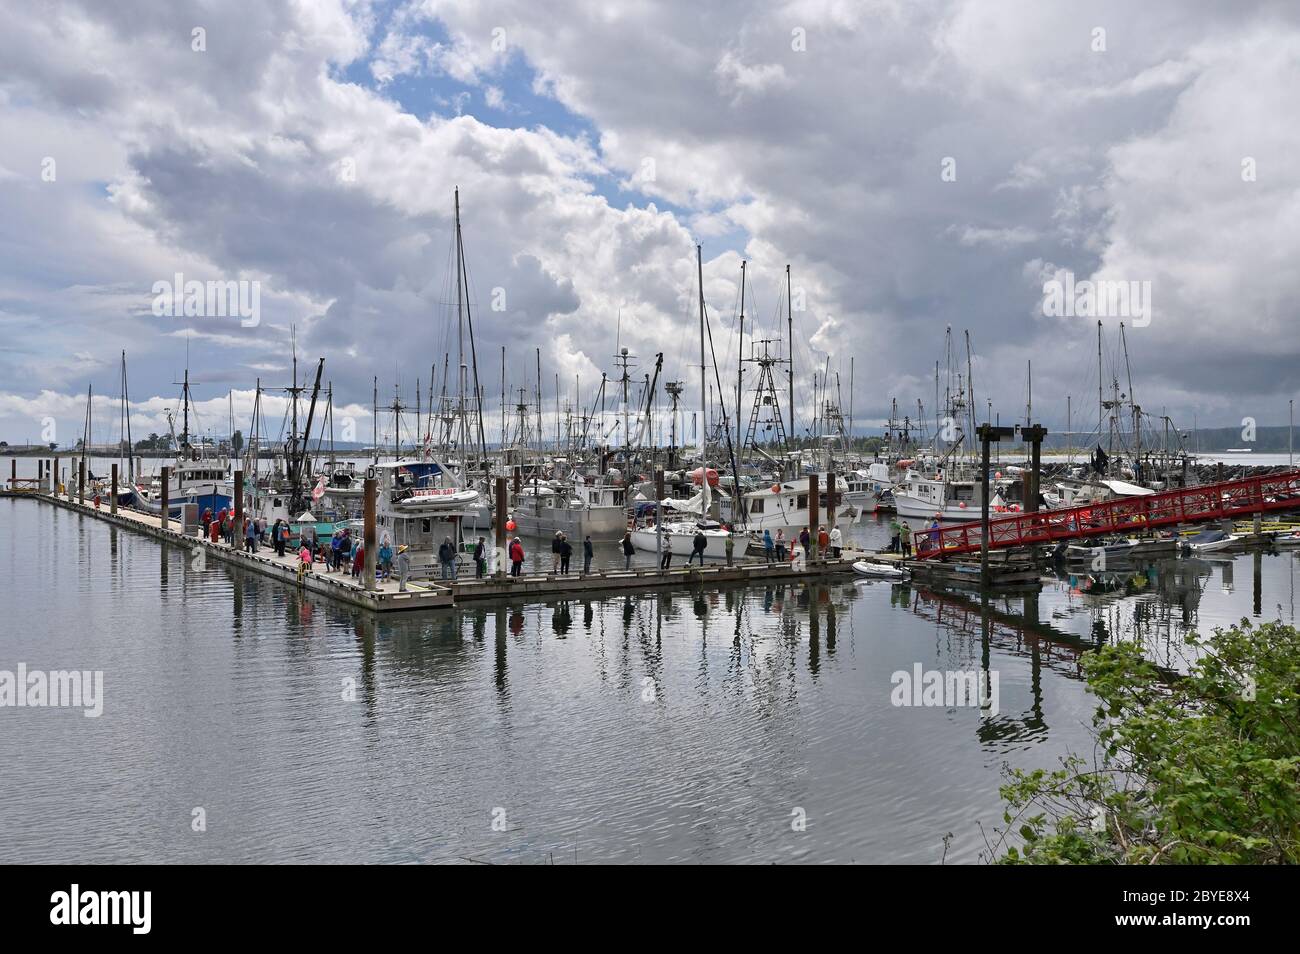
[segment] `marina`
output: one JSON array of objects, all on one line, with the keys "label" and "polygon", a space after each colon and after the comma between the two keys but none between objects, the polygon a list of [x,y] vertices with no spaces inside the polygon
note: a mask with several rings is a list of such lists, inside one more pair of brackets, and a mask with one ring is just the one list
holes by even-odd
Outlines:
[{"label": "marina", "polygon": [[[6,6],[0,52],[0,607],[0,863],[33,866],[5,910],[19,928],[118,937],[362,940],[374,919],[284,918],[342,883],[338,865],[394,865],[350,898],[397,927],[420,924],[412,865],[980,865],[1000,887],[1084,888],[1076,927],[1248,927],[1286,897],[1267,872],[1300,863],[1300,461],[1295,448],[1297,216],[1300,6],[1243,0],[1229,10],[1158,0],[1097,10],[1032,0],[766,4],[438,2],[419,0],[50,0]],[[887,890],[892,924],[935,904],[921,885]]]}]

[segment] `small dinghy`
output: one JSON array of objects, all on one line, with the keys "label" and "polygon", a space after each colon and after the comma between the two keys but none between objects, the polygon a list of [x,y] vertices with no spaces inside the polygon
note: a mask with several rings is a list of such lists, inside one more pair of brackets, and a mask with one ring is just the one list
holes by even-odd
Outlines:
[{"label": "small dinghy", "polygon": [[1103,555],[1107,559],[1121,558],[1130,554],[1138,545],[1138,540],[1125,539],[1127,540],[1112,541],[1093,546],[1085,545],[1069,545],[1066,549],[1066,557],[1070,560],[1092,560]]},{"label": "small dinghy", "polygon": [[1187,538],[1184,542],[1184,551],[1192,553],[1205,553],[1225,549],[1235,542],[1236,536],[1220,530],[1206,530]]},{"label": "small dinghy", "polygon": [[908,571],[892,564],[862,560],[853,563],[853,570],[859,575],[870,578],[897,580],[906,580],[909,576]]}]

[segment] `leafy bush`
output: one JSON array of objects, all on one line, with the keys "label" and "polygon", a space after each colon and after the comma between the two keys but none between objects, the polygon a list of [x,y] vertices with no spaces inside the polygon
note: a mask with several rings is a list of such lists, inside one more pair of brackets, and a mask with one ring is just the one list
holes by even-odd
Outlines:
[{"label": "leafy bush", "polygon": [[[1133,644],[1107,645],[1084,660],[1084,670],[1090,688],[1100,702],[1093,721],[1097,747],[1091,762],[1075,754],[1065,758],[1057,772],[1012,770],[1000,793],[1009,807],[1003,818],[1008,826],[994,852],[1001,863],[1078,864],[1259,864],[1300,862],[1300,630],[1274,621],[1255,627],[1245,620],[1239,626],[1216,630],[1207,640],[1193,633],[1186,638],[1196,660],[1185,677],[1159,671]],[[1020,847],[1006,845],[1012,833],[1024,839]]]}]

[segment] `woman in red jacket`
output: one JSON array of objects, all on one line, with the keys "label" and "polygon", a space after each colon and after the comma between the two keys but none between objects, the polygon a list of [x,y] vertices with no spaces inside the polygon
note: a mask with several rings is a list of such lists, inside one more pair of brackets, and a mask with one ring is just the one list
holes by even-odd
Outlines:
[{"label": "woman in red jacket", "polygon": [[520,575],[521,568],[525,558],[524,549],[519,537],[515,537],[509,548],[509,554],[511,562],[511,576],[516,577]]}]

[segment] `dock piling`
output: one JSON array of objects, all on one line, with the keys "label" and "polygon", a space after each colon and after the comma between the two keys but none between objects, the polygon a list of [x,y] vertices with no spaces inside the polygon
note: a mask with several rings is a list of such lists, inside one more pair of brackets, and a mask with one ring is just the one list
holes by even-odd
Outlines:
[{"label": "dock piling", "polygon": [[808,522],[809,544],[804,555],[804,560],[810,560],[815,558],[818,534],[820,507],[820,496],[819,475],[813,472],[809,477],[808,510]]},{"label": "dock piling", "polygon": [[16,462],[16,458],[11,459],[11,467],[10,490],[17,490]]},{"label": "dock piling", "polygon": [[169,529],[169,486],[170,468],[165,466],[160,468],[161,496],[161,528],[164,532]]},{"label": "dock piling", "polygon": [[377,479],[368,477],[364,482],[364,524],[363,537],[364,559],[364,587],[368,592],[376,589],[376,576],[375,572],[376,562],[376,501]]},{"label": "dock piling", "polygon": [[506,572],[506,557],[507,483],[507,479],[503,476],[498,476],[495,480],[495,560],[496,564],[494,575],[500,579],[504,579]]},{"label": "dock piling", "polygon": [[115,516],[118,511],[119,464],[114,462],[111,466],[111,484],[110,513]]},{"label": "dock piling", "polygon": [[51,472],[51,492],[55,494],[59,493],[59,464],[60,462],[58,457],[53,457],[53,466]]},{"label": "dock piling", "polygon": [[234,522],[234,537],[237,547],[244,539],[243,521],[244,477],[242,469],[235,469],[234,474],[233,492]]}]

